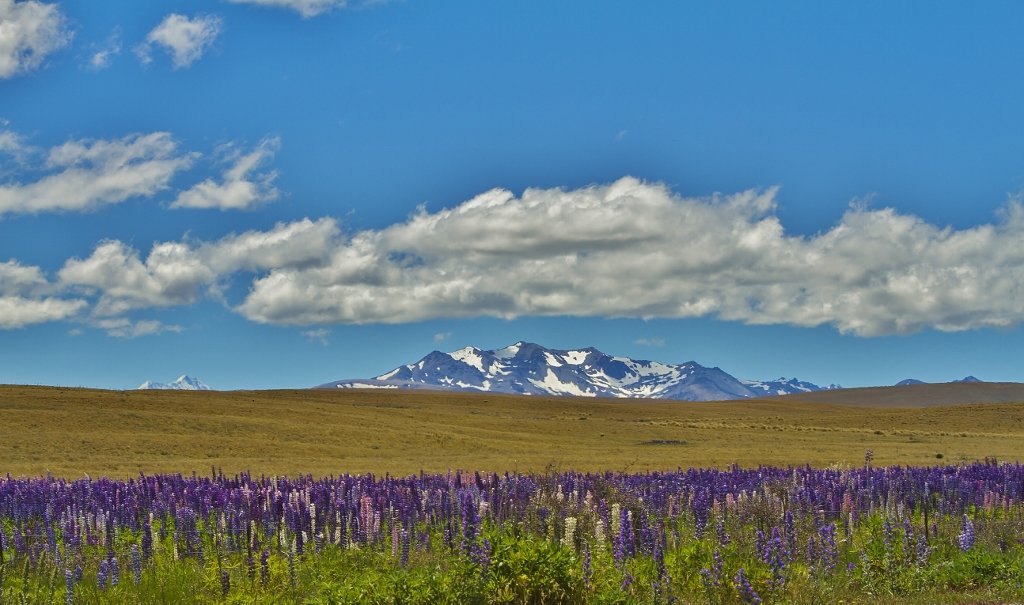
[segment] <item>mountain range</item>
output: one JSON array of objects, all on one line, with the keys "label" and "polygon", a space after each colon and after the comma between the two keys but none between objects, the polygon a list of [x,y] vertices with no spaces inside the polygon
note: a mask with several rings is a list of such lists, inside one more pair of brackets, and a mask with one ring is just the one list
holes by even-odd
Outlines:
[{"label": "mountain range", "polygon": [[212,390],[211,387],[196,378],[187,375],[183,375],[171,383],[165,383],[150,381],[146,381],[136,388],[140,390],[150,389],[155,390]]},{"label": "mountain range", "polygon": [[519,342],[503,348],[490,350],[468,347],[449,353],[434,351],[415,363],[401,366],[373,378],[341,380],[321,385],[315,388],[389,388],[473,391],[533,395],[565,395],[599,397],[642,398],[700,401],[727,400],[801,393],[840,388],[837,384],[823,387],[793,378],[782,378],[766,381],[738,379],[717,367],[705,367],[694,361],[672,364],[608,355],[594,348],[567,350],[549,349],[534,343]]}]

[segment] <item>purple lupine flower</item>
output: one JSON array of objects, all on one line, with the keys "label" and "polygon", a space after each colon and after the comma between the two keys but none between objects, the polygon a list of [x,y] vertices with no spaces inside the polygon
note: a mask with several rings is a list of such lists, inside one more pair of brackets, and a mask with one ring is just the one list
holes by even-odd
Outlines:
[{"label": "purple lupine flower", "polygon": [[487,538],[483,539],[479,549],[479,564],[481,568],[481,577],[486,580],[489,571],[491,560],[491,544]]},{"label": "purple lupine flower", "polygon": [[268,549],[264,549],[261,554],[260,561],[260,577],[261,585],[265,587],[268,583],[269,579],[269,557],[270,553]]},{"label": "purple lupine flower", "polygon": [[793,513],[791,509],[787,509],[784,515],[784,523],[785,533],[788,549],[791,553],[797,550],[797,535],[795,521]]},{"label": "purple lupine flower", "polygon": [[962,530],[958,536],[958,542],[959,548],[963,551],[968,551],[975,545],[975,535],[974,524],[967,514],[963,514]]},{"label": "purple lupine flower", "polygon": [[110,566],[111,576],[110,574],[111,586],[113,587],[118,585],[120,580],[120,570],[118,561],[116,557],[110,557]]},{"label": "purple lupine flower", "polygon": [[65,573],[66,595],[66,605],[72,605],[74,600],[74,577],[73,573],[70,569],[66,569]]},{"label": "purple lupine flower", "polygon": [[718,587],[722,585],[724,563],[718,550],[715,550],[712,555],[712,566],[708,572],[708,578],[714,587]]},{"label": "purple lupine flower", "polygon": [[141,580],[141,554],[139,546],[134,543],[131,547],[131,551],[132,567],[134,583],[136,586],[140,584]]},{"label": "purple lupine flower", "polygon": [[230,591],[230,575],[227,570],[223,570],[220,576],[222,592],[222,595],[226,597]]},{"label": "purple lupine flower", "polygon": [[[408,566],[410,550],[410,534],[408,530],[403,529],[401,533],[401,542],[400,565],[404,567]],[[488,551],[489,549],[489,542],[488,544]]]},{"label": "purple lupine flower", "polygon": [[623,592],[629,591],[630,588],[634,580],[632,574],[627,571],[623,573],[623,578],[620,587]]},{"label": "purple lupine flower", "polygon": [[819,530],[820,549],[819,550],[819,560],[823,568],[827,570],[833,570],[838,561],[838,549],[835,537],[836,529],[834,524],[830,523],[825,523]]},{"label": "purple lupine flower", "polygon": [[592,575],[591,560],[591,555],[588,542],[585,539],[582,543],[581,559],[582,573],[585,588],[589,590],[591,586]]},{"label": "purple lupine flower", "polygon": [[109,573],[109,565],[108,560],[102,558],[97,575],[97,583],[100,590],[105,590],[107,586],[107,581]]},{"label": "purple lupine flower", "polygon": [[255,560],[253,554],[250,549],[247,553],[246,561],[247,571],[247,576],[250,581],[251,582],[255,580],[256,572],[256,567]]},{"label": "purple lupine flower", "polygon": [[724,517],[718,517],[715,527],[716,535],[719,545],[726,545],[730,544],[730,538],[726,530],[726,523]]},{"label": "purple lupine flower", "polygon": [[776,588],[780,587],[784,584],[785,580],[784,572],[789,558],[789,554],[783,541],[780,533],[778,527],[773,527],[770,539],[764,543],[760,555],[761,560],[770,566],[772,574],[772,586]]},{"label": "purple lupine flower", "polygon": [[147,560],[151,559],[153,546],[153,539],[151,525],[148,516],[143,520],[142,539],[142,555]]},{"label": "purple lupine flower", "polygon": [[742,567],[741,566],[734,579],[734,584],[743,602],[752,605],[760,605],[762,600],[750,584]]}]

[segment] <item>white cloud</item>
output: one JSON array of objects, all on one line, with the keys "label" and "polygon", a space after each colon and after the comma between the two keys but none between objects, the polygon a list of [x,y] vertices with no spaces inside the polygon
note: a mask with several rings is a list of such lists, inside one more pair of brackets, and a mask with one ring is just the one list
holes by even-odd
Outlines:
[{"label": "white cloud", "polygon": [[112,140],[72,140],[49,150],[44,172],[49,172],[37,180],[25,183],[11,182],[0,185],[0,213],[34,213],[48,211],[79,211],[91,209],[101,205],[119,203],[133,197],[149,197],[164,189],[175,174],[191,165],[195,154],[178,154],[176,142],[165,131],[146,134],[135,134]]},{"label": "white cloud", "polygon": [[319,328],[317,329],[308,330],[302,332],[302,335],[307,338],[311,342],[315,342],[327,347],[329,343],[330,330],[323,328]]},{"label": "white cloud", "polygon": [[173,65],[175,69],[187,68],[200,58],[213,44],[223,29],[220,17],[209,15],[190,18],[180,14],[173,13],[166,16],[163,21],[148,34],[145,42],[136,48],[136,52],[142,62],[147,64],[152,61],[151,52],[154,45],[161,47],[171,55]]},{"label": "white cloud", "polygon": [[120,30],[116,29],[105,42],[98,47],[93,47],[94,49],[89,60],[89,67],[94,70],[98,71],[108,68],[111,64],[114,57],[121,53],[122,49],[120,38]]},{"label": "white cloud", "polygon": [[[190,304],[209,292],[238,291],[225,285],[249,286],[236,311],[255,322],[302,326],[336,323],[403,323],[445,318],[543,316],[677,318],[705,316],[754,324],[831,325],[843,332],[869,336],[933,329],[949,331],[1018,325],[1024,318],[1024,206],[1012,200],[999,222],[960,230],[942,228],[894,210],[852,207],[831,230],[809,237],[787,235],[775,214],[775,188],[699,199],[681,197],[662,186],[626,177],[610,184],[571,190],[531,188],[518,197],[505,190],[492,190],[451,208],[429,213],[424,207],[404,221],[381,229],[344,234],[333,218],[282,223],[266,231],[251,231],[208,242],[166,242],[155,245],[143,262],[140,253],[119,241],[102,242],[88,258],[68,260],[57,283],[94,302],[94,317],[121,317],[129,310]],[[15,263],[5,270],[22,284],[38,283],[43,277]],[[661,347],[663,340],[647,338],[636,343]],[[11,296],[24,296],[24,286],[10,287]]]},{"label": "white cloud", "polygon": [[15,329],[34,324],[66,319],[76,314],[88,304],[84,299],[64,299],[53,295],[57,289],[45,277],[39,267],[23,265],[12,260],[0,263],[0,329]]},{"label": "white cloud", "polygon": [[31,292],[43,290],[48,288],[48,283],[39,267],[23,265],[13,260],[0,263],[0,295],[21,295]]},{"label": "white cloud", "polygon": [[263,271],[284,268],[300,269],[326,263],[335,249],[340,245],[341,233],[335,219],[326,218],[315,221],[304,219],[290,223],[279,223],[267,231],[251,231],[236,235],[230,235],[215,242],[203,244],[198,248],[198,253],[206,264],[217,274],[224,275],[239,271]]},{"label": "white cloud", "polygon": [[65,46],[72,39],[72,34],[68,28],[66,20],[56,4],[47,4],[33,0],[18,2],[11,0],[0,0],[0,79],[4,79],[38,68],[49,54]]},{"label": "white cloud", "polygon": [[666,342],[664,338],[640,338],[636,340],[635,339],[634,344],[647,347],[654,347],[659,348],[665,346]]},{"label": "white cloud", "polygon": [[215,279],[213,273],[186,244],[169,242],[156,244],[144,262],[137,251],[118,241],[108,241],[100,244],[89,257],[84,259],[74,258],[68,260],[59,272],[60,284],[88,293],[99,294],[93,313],[99,316],[115,316],[136,309],[190,304],[199,298],[202,287]]},{"label": "white cloud", "polygon": [[347,323],[399,323],[449,317],[547,315],[658,318],[709,316],[755,324],[834,325],[838,330],[865,336],[914,332],[922,329],[957,330],[1014,325],[1024,319],[1024,211],[1014,202],[1001,223],[961,230],[943,229],[890,209],[851,208],[831,231],[811,237],[788,236],[774,214],[776,189],[702,199],[681,198],[663,186],[625,178],[614,183],[575,190],[529,189],[518,198],[508,191],[494,189],[456,207],[431,213],[423,209],[406,221],[381,230],[356,233],[338,245],[320,265],[273,270],[256,280],[237,310],[253,321],[284,324]]},{"label": "white cloud", "polygon": [[193,245],[182,242],[164,242],[156,244],[143,261],[139,251],[118,240],[101,242],[86,259],[74,258],[67,260],[59,273],[60,286],[93,295],[98,299],[93,312],[99,316],[121,315],[131,310],[191,304],[200,298],[205,287],[214,285],[217,279],[241,272],[288,268],[300,269],[322,261],[337,244],[339,230],[333,219],[322,219],[316,222],[306,219],[292,223],[283,223],[268,231],[254,231],[228,236],[215,242]]},{"label": "white cloud", "polygon": [[440,332],[434,334],[433,339],[435,343],[441,343],[448,340],[452,337],[453,333],[449,331],[447,332]]},{"label": "white cloud", "polygon": [[132,321],[126,318],[112,318],[95,321],[96,326],[106,331],[109,336],[124,339],[131,339],[151,335],[156,335],[166,332],[180,332],[184,330],[181,326],[164,324],[156,320],[146,320]]},{"label": "white cloud", "polygon": [[29,325],[66,319],[76,314],[86,306],[87,302],[83,300],[69,300],[52,297],[34,299],[17,296],[0,296],[0,329],[15,329],[24,327]]},{"label": "white cloud", "polygon": [[341,8],[347,5],[346,0],[229,0],[230,2],[238,4],[253,4],[262,6],[287,8],[297,11],[303,18],[309,18],[326,12],[336,8]]},{"label": "white cloud", "polygon": [[224,173],[221,182],[216,182],[212,179],[207,179],[180,193],[171,208],[224,209],[245,209],[259,203],[276,199],[280,192],[272,185],[278,174],[274,171],[258,172],[258,168],[273,157],[280,144],[279,138],[273,137],[264,139],[254,150],[246,154],[241,154],[230,145],[226,152],[227,159],[231,164]]}]

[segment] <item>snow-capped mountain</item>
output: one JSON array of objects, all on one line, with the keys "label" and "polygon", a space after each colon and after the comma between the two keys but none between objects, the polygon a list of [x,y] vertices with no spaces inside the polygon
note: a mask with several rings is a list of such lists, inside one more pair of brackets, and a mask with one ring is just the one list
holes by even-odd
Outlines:
[{"label": "snow-capped mountain", "polygon": [[735,399],[823,390],[816,385],[798,380],[781,378],[773,381],[749,381],[739,380],[717,367],[709,368],[692,361],[677,365],[607,355],[593,348],[573,350],[555,350],[531,343],[519,342],[497,350],[484,350],[468,347],[449,353],[435,351],[413,364],[405,365],[371,379],[342,380],[322,385],[316,388],[409,388],[489,392],[540,395],[566,395],[602,397],[647,398],[700,401]]},{"label": "snow-capped mountain", "polygon": [[141,390],[149,389],[156,390],[212,390],[211,387],[196,378],[186,375],[182,375],[176,380],[170,383],[163,383],[151,381],[146,381],[136,389]]}]

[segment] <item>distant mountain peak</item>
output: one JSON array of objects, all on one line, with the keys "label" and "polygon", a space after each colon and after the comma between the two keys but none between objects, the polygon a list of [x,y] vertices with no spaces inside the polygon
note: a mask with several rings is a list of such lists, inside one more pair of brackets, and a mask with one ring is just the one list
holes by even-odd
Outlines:
[{"label": "distant mountain peak", "polygon": [[739,380],[717,367],[706,367],[692,361],[680,365],[608,355],[593,347],[570,349],[550,349],[536,343],[518,341],[513,344],[490,351],[468,346],[449,353],[433,351],[415,363],[402,366],[372,378],[342,380],[322,385],[317,388],[395,388],[493,392],[533,395],[566,395],[598,397],[648,398],[701,401],[750,398],[823,390],[818,386],[795,378],[770,381]]},{"label": "distant mountain peak", "polygon": [[183,373],[178,379],[170,383],[164,383],[152,381],[146,381],[139,386],[136,390],[212,390],[210,386],[198,379]]},{"label": "distant mountain peak", "polygon": [[912,378],[908,378],[898,382],[895,386],[908,386],[913,385],[926,384],[925,382],[917,379]]}]

